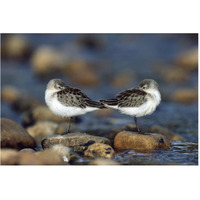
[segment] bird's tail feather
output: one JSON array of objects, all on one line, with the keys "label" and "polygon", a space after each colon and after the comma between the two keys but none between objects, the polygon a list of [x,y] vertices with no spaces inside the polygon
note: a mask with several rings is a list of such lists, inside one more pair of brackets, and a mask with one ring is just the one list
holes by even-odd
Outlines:
[{"label": "bird's tail feather", "polygon": [[107,100],[100,100],[101,103],[108,105],[113,106],[117,105],[118,101],[117,103],[117,99],[109,99]]},{"label": "bird's tail feather", "polygon": [[100,109],[106,108],[103,103],[95,101],[89,100],[87,101],[88,105],[88,106],[95,107],[99,108]]}]

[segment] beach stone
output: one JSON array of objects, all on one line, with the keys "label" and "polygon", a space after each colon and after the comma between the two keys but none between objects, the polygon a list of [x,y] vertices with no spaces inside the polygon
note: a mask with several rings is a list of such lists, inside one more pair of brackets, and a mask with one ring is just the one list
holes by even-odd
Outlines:
[{"label": "beach stone", "polygon": [[131,149],[142,150],[149,150],[153,149],[169,147],[171,146],[170,142],[166,139],[166,137],[160,134],[154,133],[143,134],[139,134],[136,132],[122,131],[117,134],[114,139],[114,149],[121,150],[127,150]]},{"label": "beach stone", "polygon": [[60,144],[57,144],[50,147],[50,149],[56,153],[62,158],[64,162],[69,162],[73,160],[78,159],[80,156],[76,153],[73,151],[73,149]]},{"label": "beach stone", "polygon": [[88,157],[94,158],[99,157],[109,158],[113,158],[115,153],[114,149],[109,145],[101,143],[95,143],[89,146],[88,147],[84,152],[84,155]]},{"label": "beach stone", "polygon": [[51,149],[45,149],[44,151],[40,151],[35,153],[36,157],[39,159],[43,166],[44,165],[60,165],[64,164],[64,162],[60,155],[58,155],[58,153]]},{"label": "beach stone", "polygon": [[1,165],[13,165],[17,163],[17,159],[18,151],[14,149],[7,148],[3,148],[2,150],[1,148]]},{"label": "beach stone", "polygon": [[171,100],[176,102],[179,103],[186,104],[190,104],[198,101],[198,90],[196,89],[181,89],[176,91],[172,94],[171,99]]},{"label": "beach stone", "polygon": [[168,129],[164,127],[157,125],[152,126],[149,130],[149,132],[154,133],[158,133],[164,135],[167,139],[171,140],[175,140],[182,141],[184,140],[184,138],[176,134],[172,131],[171,131]]},{"label": "beach stone", "polygon": [[36,144],[35,141],[28,133],[25,129],[15,122],[9,119],[5,118],[1,118],[1,147],[4,148],[13,148],[17,149],[30,148],[34,148]]},{"label": "beach stone", "polygon": [[37,49],[36,49],[32,56],[31,60],[32,66],[34,73],[41,77],[50,75],[61,71],[63,66],[63,59],[60,53],[55,49],[50,46],[41,46]]},{"label": "beach stone", "polygon": [[33,109],[38,106],[41,105],[41,102],[33,97],[29,95],[25,94],[23,94],[18,97],[20,98],[18,98],[14,101],[12,102],[11,106],[15,111],[20,112],[26,112]]},{"label": "beach stone", "polygon": [[76,60],[78,61],[72,61],[66,65],[65,69],[64,67],[64,72],[65,74],[71,82],[73,82],[82,87],[94,87],[100,84],[100,80],[94,68],[91,64],[85,61],[81,60]]},{"label": "beach stone", "polygon": [[197,70],[198,68],[198,49],[199,48],[195,47],[181,53],[177,58],[175,62],[178,66],[179,67],[188,71],[190,71]]},{"label": "beach stone", "polygon": [[89,165],[119,165],[121,164],[111,159],[101,158],[96,158],[92,160],[89,162]]},{"label": "beach stone", "polygon": [[25,113],[23,120],[23,124],[25,125],[29,125],[34,123],[38,121],[50,121],[58,123],[65,122],[66,122],[70,119],[66,118],[59,117],[55,115],[51,112],[47,106],[41,105],[42,106],[38,106],[29,111]]},{"label": "beach stone", "polygon": [[4,86],[1,91],[1,97],[2,101],[4,101],[10,103],[10,104],[16,101],[19,97],[20,96],[20,92],[15,88],[11,86]]},{"label": "beach stone", "polygon": [[30,148],[23,148],[25,149],[21,149],[20,152],[25,152],[34,153],[36,151]]},{"label": "beach stone", "polygon": [[57,129],[58,129],[58,124],[53,122],[47,121],[38,121],[37,123],[32,126],[31,126],[26,129],[29,134],[34,138],[37,144],[41,144],[41,140],[46,136],[55,134]]},{"label": "beach stone", "polygon": [[93,144],[94,143],[102,143],[110,145],[111,143],[109,139],[102,137],[95,136],[86,134],[87,133],[67,133],[69,134],[62,135],[58,135],[48,136],[44,138],[41,142],[43,149],[49,148],[51,146],[55,144],[61,144],[68,147],[71,147],[75,150],[73,151],[81,152],[87,149],[89,145]]},{"label": "beach stone", "polygon": [[42,165],[44,164],[42,160],[36,156],[36,153],[30,152],[19,152],[16,158],[17,163],[15,164],[20,165]]},{"label": "beach stone", "polygon": [[21,35],[10,34],[3,37],[5,38],[2,42],[2,54],[3,58],[13,59],[20,60],[28,58],[30,56],[31,52],[32,51],[31,46],[29,42],[26,37]]}]

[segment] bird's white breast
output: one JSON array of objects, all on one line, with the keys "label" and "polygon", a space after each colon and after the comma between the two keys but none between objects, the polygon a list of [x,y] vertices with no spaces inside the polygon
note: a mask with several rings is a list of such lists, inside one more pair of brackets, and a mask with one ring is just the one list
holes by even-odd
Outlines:
[{"label": "bird's white breast", "polygon": [[109,107],[120,110],[121,113],[126,114],[131,116],[140,117],[147,115],[148,115],[152,114],[155,110],[156,108],[159,104],[161,100],[161,96],[158,90],[150,90],[152,91],[148,91],[147,101],[145,103],[138,107],[127,107],[109,106]]},{"label": "bird's white breast", "polygon": [[86,114],[85,113],[93,111],[98,110],[98,108],[91,107],[81,108],[73,106],[66,106],[59,101],[58,100],[56,95],[53,94],[55,93],[47,90],[46,89],[45,95],[45,99],[46,103],[51,111],[56,115],[62,117],[70,117],[80,115]]}]

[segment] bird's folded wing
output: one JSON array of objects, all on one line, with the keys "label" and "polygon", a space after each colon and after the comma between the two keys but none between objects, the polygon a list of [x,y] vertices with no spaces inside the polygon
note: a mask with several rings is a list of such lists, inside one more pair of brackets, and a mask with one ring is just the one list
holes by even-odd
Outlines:
[{"label": "bird's folded wing", "polygon": [[81,90],[74,88],[65,88],[67,89],[57,92],[57,94],[58,100],[62,103],[67,106],[72,106],[76,107],[85,108],[88,106],[91,107],[95,107],[100,108],[104,106],[101,103],[91,100],[88,96],[81,92]]},{"label": "bird's folded wing", "polygon": [[138,107],[145,103],[146,101],[146,99],[147,93],[141,90],[137,89],[130,89],[128,90],[127,90],[118,94],[116,97],[118,103],[118,107]]}]

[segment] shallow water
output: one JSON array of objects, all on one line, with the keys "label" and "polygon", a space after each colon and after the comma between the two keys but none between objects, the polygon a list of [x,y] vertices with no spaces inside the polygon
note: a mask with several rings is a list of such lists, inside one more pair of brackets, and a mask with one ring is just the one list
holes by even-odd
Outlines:
[{"label": "shallow water", "polygon": [[[102,50],[95,50],[80,48],[71,48],[77,45],[77,39],[81,36],[71,34],[67,35],[47,34],[30,34],[25,36],[27,37],[35,49],[41,45],[52,45],[53,47],[63,49],[63,52],[68,52],[70,56],[79,57],[95,62],[100,62],[104,63],[104,70],[100,70],[99,75],[101,78],[101,84],[96,88],[87,88],[79,86],[87,95],[96,100],[107,98],[111,98],[117,93],[127,88],[134,87],[144,78],[152,78],[157,80],[160,84],[160,90],[165,92],[165,94],[169,95],[178,88],[186,87],[191,88],[197,87],[198,83],[198,76],[196,72],[192,73],[189,81],[178,84],[172,84],[164,82],[157,72],[153,70],[156,64],[162,62],[166,63],[170,65],[179,53],[187,49],[196,45],[196,41],[190,39],[185,35],[160,35],[150,34],[146,35],[142,34],[131,35],[105,34],[99,36],[103,42],[103,46]],[[164,99],[156,111],[150,116],[139,118],[138,122],[141,128],[146,132],[153,125],[160,125],[169,129],[184,138],[183,142],[172,141],[172,147],[165,150],[159,150],[149,153],[139,153],[132,150],[119,153],[115,155],[114,159],[122,164],[149,165],[198,165],[198,104],[196,103],[185,105],[172,102],[166,99]],[[30,94],[44,103],[44,93],[46,85],[49,79],[41,79],[34,75],[31,66],[30,60],[26,60],[22,62],[14,61],[2,60],[1,79],[2,87],[8,85],[14,86],[24,93]],[[133,119],[128,116],[120,114],[118,111],[114,111],[108,118],[99,118],[93,113],[89,113],[81,117],[81,123],[75,124],[76,130],[91,130],[94,134],[100,130],[107,130],[129,124],[133,123]],[[132,71],[135,75],[133,80],[127,85],[121,88],[115,88],[110,84],[110,80],[117,74],[127,70]],[[23,114],[17,113],[11,109],[7,103],[2,102],[1,109],[1,116],[12,119],[17,122],[22,124]],[[88,160],[81,159],[78,164],[86,164]],[[68,84],[68,79],[61,75],[60,78],[63,78]],[[75,82],[70,85],[76,86]]]}]

